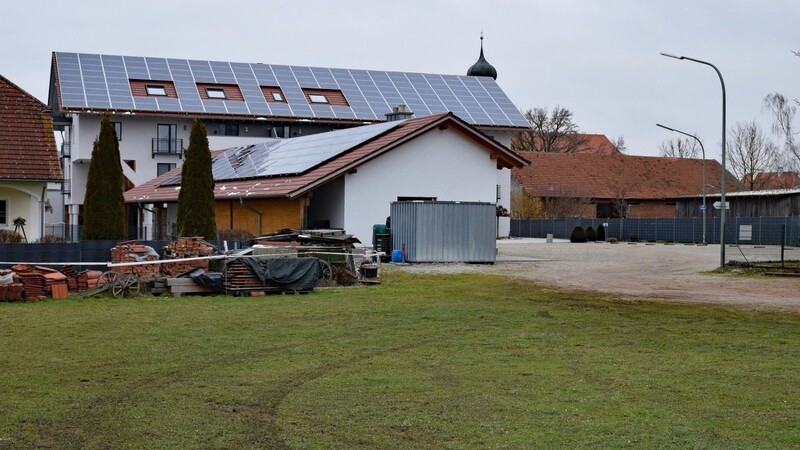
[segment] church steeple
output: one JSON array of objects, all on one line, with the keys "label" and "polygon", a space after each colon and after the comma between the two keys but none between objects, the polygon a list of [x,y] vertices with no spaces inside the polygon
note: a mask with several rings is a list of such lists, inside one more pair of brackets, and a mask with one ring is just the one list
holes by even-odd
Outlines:
[{"label": "church steeple", "polygon": [[497,72],[495,68],[485,59],[483,49],[483,32],[480,37],[481,43],[480,56],[476,63],[474,64],[468,69],[467,74],[469,76],[484,76],[491,77],[496,80],[497,76]]}]

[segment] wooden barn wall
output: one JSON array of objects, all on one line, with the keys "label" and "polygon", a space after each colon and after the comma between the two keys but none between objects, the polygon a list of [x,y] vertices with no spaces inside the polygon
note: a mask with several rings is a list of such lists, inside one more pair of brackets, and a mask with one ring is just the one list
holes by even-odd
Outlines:
[{"label": "wooden barn wall", "polygon": [[[733,217],[783,217],[800,215],[800,194],[791,194],[793,195],[775,196],[731,197],[726,197],[726,201],[731,205],[726,216]],[[703,200],[699,198],[678,199],[676,203],[676,214],[678,218],[702,217],[701,205]],[[708,217],[718,217],[720,212],[712,207],[713,203],[721,199],[717,197],[707,197]]]}]

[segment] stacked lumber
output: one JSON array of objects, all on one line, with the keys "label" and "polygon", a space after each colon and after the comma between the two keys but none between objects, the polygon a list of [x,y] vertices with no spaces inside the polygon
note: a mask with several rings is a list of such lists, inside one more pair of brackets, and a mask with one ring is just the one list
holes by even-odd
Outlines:
[{"label": "stacked lumber", "polygon": [[[263,282],[243,263],[238,259],[227,262],[223,276],[223,284],[227,292],[252,291],[280,291],[280,289],[275,287],[265,286]],[[260,264],[263,268],[267,261],[261,261]]]},{"label": "stacked lumber", "polygon": [[22,299],[24,287],[19,281],[19,279],[13,271],[9,270],[0,270],[0,277],[2,277],[10,280],[10,283],[0,284],[0,301],[13,301]]},{"label": "stacked lumber", "polygon": [[[209,256],[214,253],[214,247],[201,237],[183,237],[169,243],[164,249],[164,259],[176,259],[191,258]],[[208,271],[209,265],[209,260],[199,260],[170,263],[165,263],[161,265],[161,269],[164,274],[168,276],[173,276],[185,273],[198,268]]]},{"label": "stacked lumber", "polygon": [[[160,258],[154,253],[152,248],[148,246],[139,244],[135,241],[125,241],[119,243],[111,249],[111,263],[126,263],[148,261],[156,261]],[[120,273],[133,273],[137,275],[140,280],[148,281],[160,277],[160,270],[158,264],[147,264],[145,265],[125,266],[117,267],[113,270]]]}]

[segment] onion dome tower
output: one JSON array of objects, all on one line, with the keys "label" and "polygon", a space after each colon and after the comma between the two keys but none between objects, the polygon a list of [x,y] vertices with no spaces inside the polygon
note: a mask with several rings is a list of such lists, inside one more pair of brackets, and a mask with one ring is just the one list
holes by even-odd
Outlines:
[{"label": "onion dome tower", "polygon": [[467,74],[469,76],[483,76],[490,77],[496,80],[497,78],[497,72],[495,68],[485,59],[483,51],[483,34],[482,32],[480,37],[481,43],[481,47],[479,60],[468,69]]}]

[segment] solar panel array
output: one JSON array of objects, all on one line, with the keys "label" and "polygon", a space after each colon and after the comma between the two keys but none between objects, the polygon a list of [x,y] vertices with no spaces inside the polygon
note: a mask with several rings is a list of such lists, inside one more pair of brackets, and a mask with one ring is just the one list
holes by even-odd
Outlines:
[{"label": "solar panel array", "polygon": [[[272,140],[262,143],[234,148],[217,155],[212,162],[212,171],[215,182],[240,179],[300,174],[358,145],[382,134],[398,126],[404,121],[394,121],[339,130],[293,138]],[[160,183],[160,187],[180,184],[181,176],[178,174]]]},{"label": "solar panel array", "polygon": [[[192,60],[56,52],[56,61],[62,109],[90,109],[126,111],[175,112],[182,113],[314,119],[335,119],[369,121],[382,121],[393,108],[403,103],[418,117],[450,111],[471,124],[482,126],[529,126],[524,117],[492,78],[467,76],[343,69]],[[130,80],[171,81],[175,86],[178,98],[133,96],[129,84]],[[227,84],[239,85],[245,101],[201,99],[196,83]],[[309,104],[302,89],[328,89],[342,92],[350,106]],[[260,86],[281,87],[286,103],[266,102]]]}]

